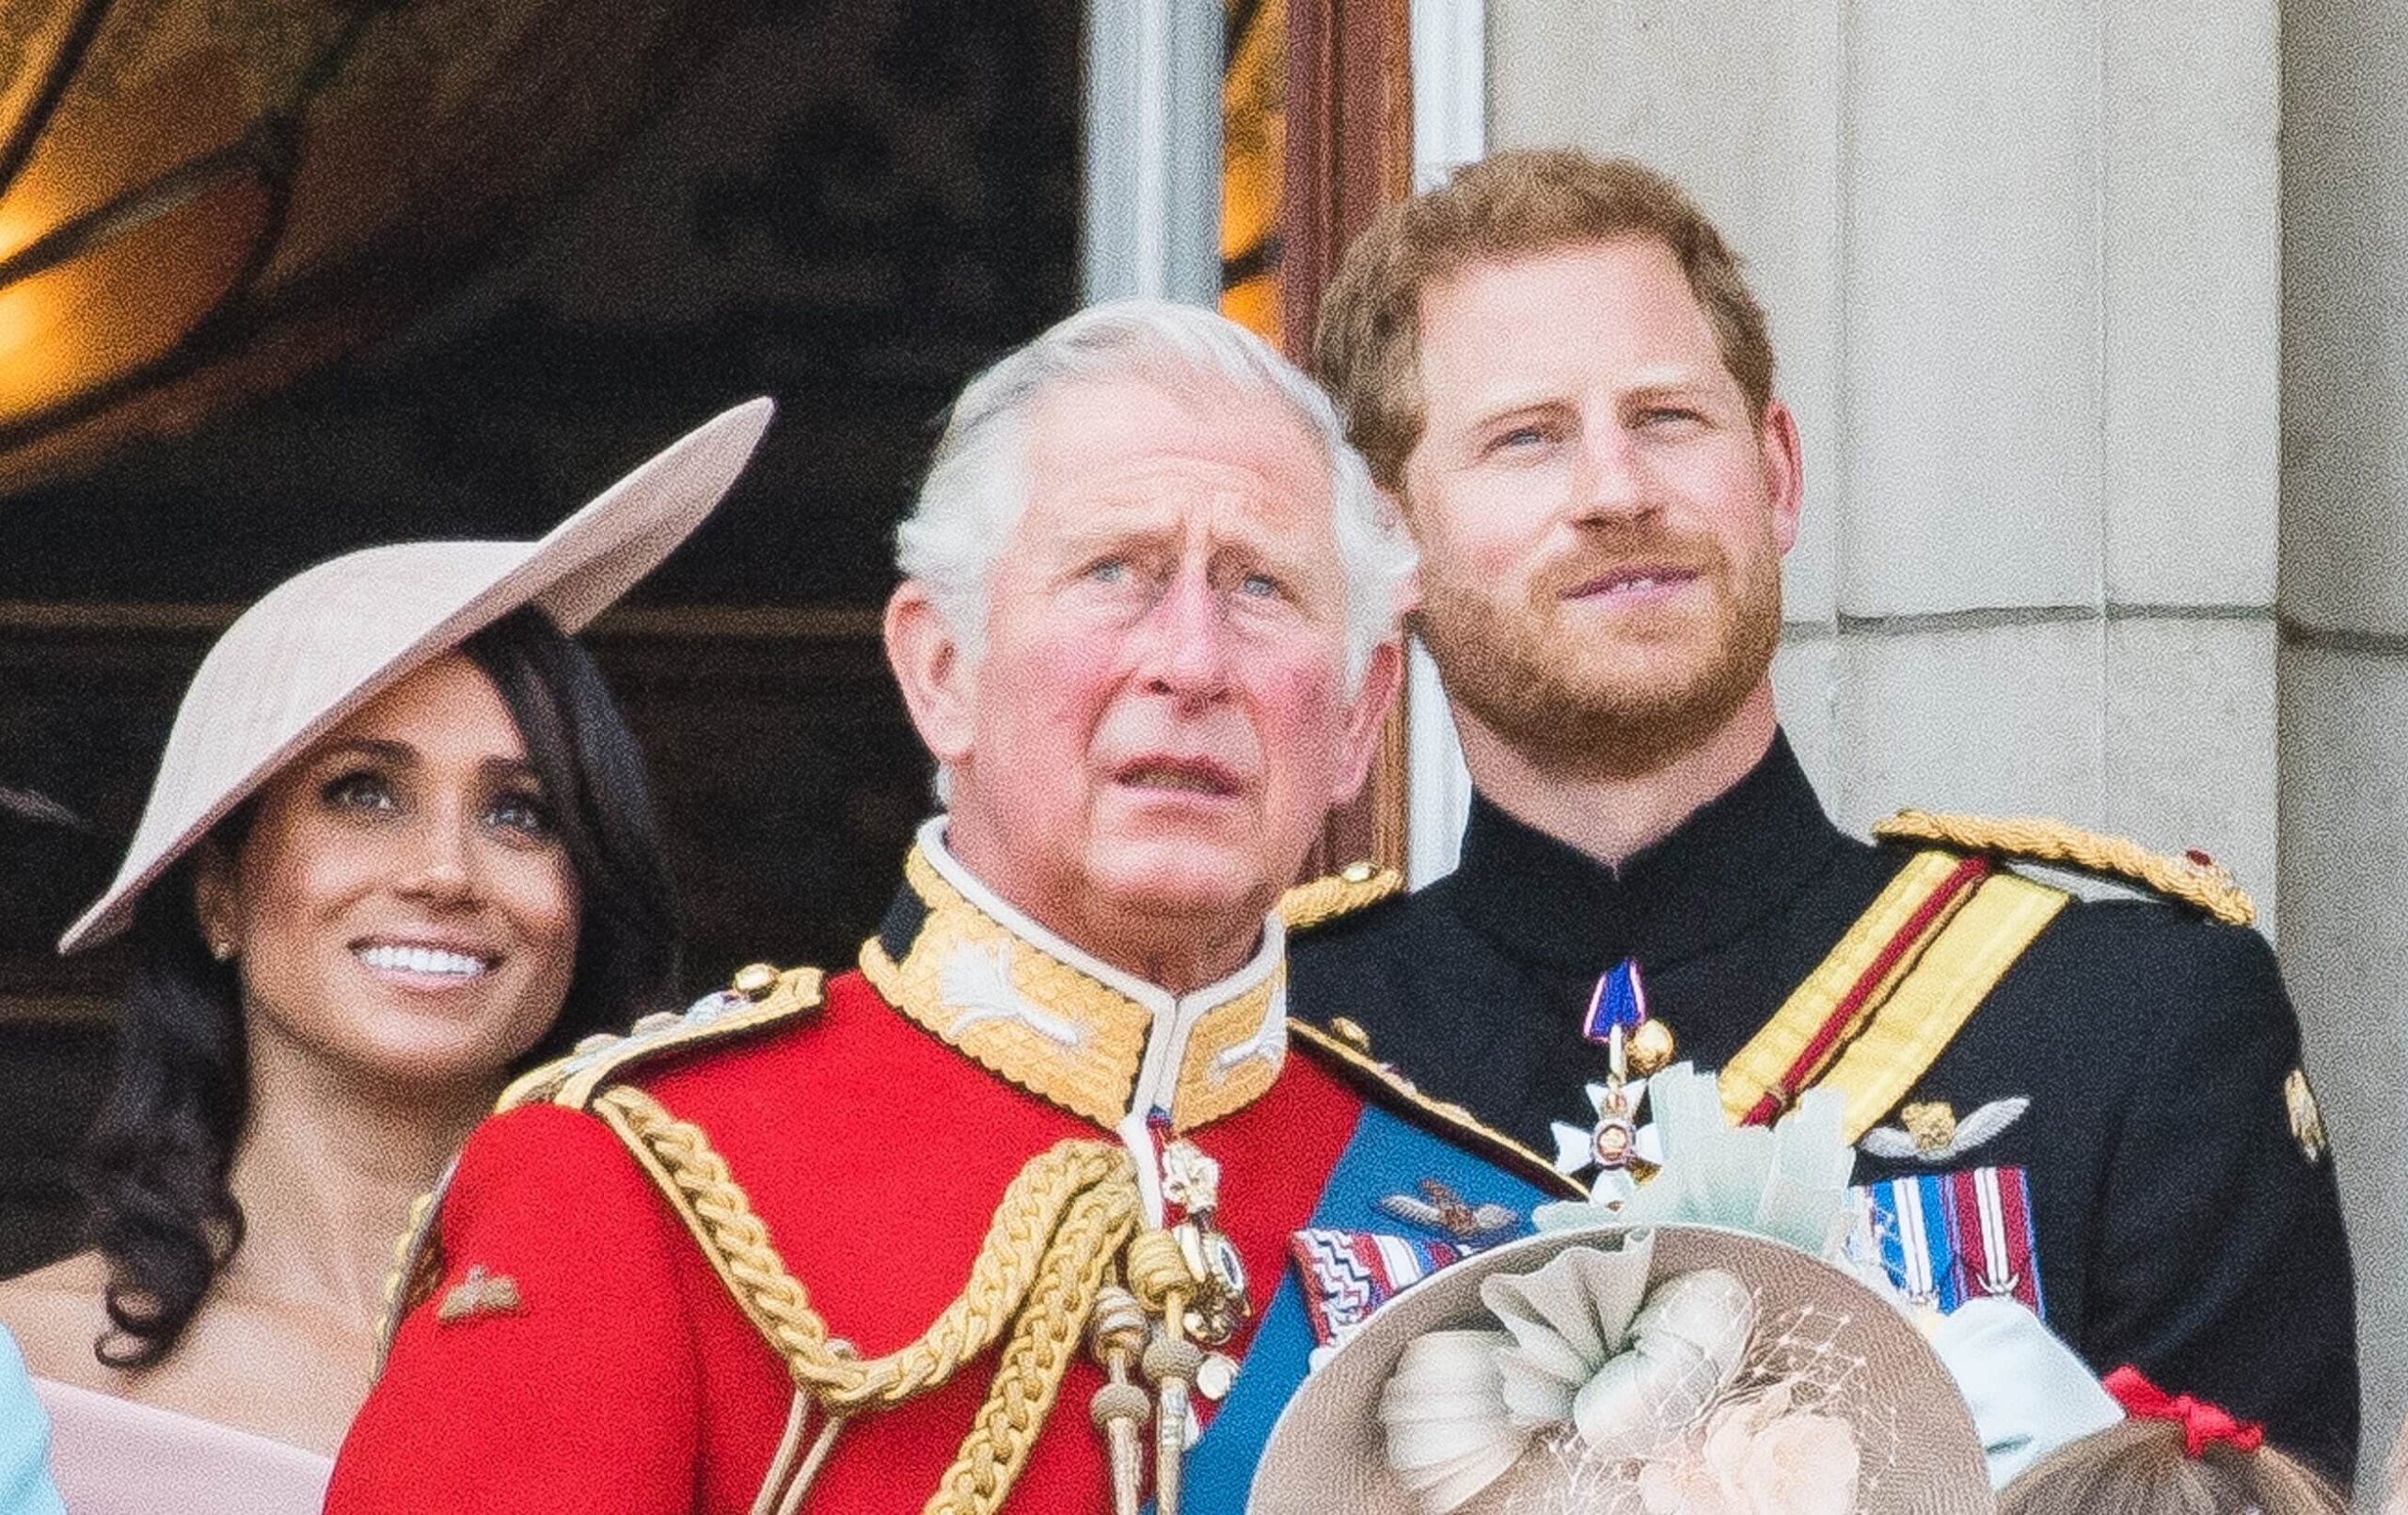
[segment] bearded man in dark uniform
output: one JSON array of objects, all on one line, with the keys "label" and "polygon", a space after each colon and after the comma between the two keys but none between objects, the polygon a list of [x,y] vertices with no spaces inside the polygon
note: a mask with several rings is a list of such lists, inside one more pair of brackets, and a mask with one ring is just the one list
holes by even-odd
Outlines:
[{"label": "bearded man in dark uniform", "polygon": [[[2168,860],[2065,828],[1903,813],[1870,845],[1829,823],[1778,725],[1768,673],[1781,623],[1780,569],[1799,516],[1797,426],[1775,392],[1766,323],[1722,239],[1675,184],[1635,164],[1562,151],[1498,155],[1390,212],[1354,245],[1323,308],[1316,359],[1379,483],[1401,503],[1424,554],[1418,628],[1444,679],[1476,792],[1458,871],[1420,892],[1353,913],[1298,946],[1296,999],[1439,1097],[1462,1102],[1608,1193],[1649,1172],[1643,1076],[1676,1054],[1714,1070],[1734,1122],[1768,1122],[1814,1083],[1843,1091],[1865,1202],[1860,1245],[1906,1293],[1941,1311],[1984,1293],[2020,1298],[2100,1372],[2130,1361],[2157,1381],[2267,1423],[2273,1439],[2345,1477],[2356,1459],[2358,1396],[2350,1259],[2291,1008],[2244,897],[2204,858]],[[2085,903],[2009,870],[2012,859],[2067,864],[2142,884],[2147,899]]]}]

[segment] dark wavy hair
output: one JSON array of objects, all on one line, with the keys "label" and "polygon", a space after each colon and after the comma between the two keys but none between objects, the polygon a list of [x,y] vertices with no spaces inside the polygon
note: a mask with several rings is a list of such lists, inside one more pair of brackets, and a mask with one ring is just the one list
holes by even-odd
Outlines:
[{"label": "dark wavy hair", "polygon": [[[95,1343],[95,1356],[113,1368],[146,1368],[167,1357],[244,1238],[244,1217],[228,1183],[232,1156],[249,1115],[246,1047],[236,967],[211,959],[195,916],[195,863],[188,858],[150,888],[133,924],[133,962],[117,1037],[114,1075],[79,1155],[79,1182],[87,1205],[87,1235],[109,1269],[104,1302],[111,1326]],[[500,692],[551,806],[552,819],[578,884],[581,914],[573,974],[562,1011],[520,1066],[556,1055],[594,1031],[610,1029],[675,1002],[682,936],[675,892],[664,863],[641,753],[590,655],[531,606],[485,627],[459,648]],[[247,805],[212,831],[211,844],[237,851],[251,821]]]}]

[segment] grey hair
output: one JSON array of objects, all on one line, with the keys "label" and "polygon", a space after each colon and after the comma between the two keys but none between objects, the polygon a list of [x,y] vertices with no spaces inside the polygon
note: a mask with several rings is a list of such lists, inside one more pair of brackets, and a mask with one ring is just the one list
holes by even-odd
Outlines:
[{"label": "grey hair", "polygon": [[1400,589],[1414,570],[1418,555],[1396,513],[1373,484],[1363,458],[1348,441],[1332,402],[1311,380],[1249,330],[1208,309],[1156,301],[1126,300],[1093,306],[1066,319],[977,374],[956,400],[915,504],[896,533],[897,568],[922,584],[964,653],[974,662],[982,651],[993,569],[1028,503],[1027,420],[1036,404],[1057,387],[1079,383],[1144,382],[1179,395],[1200,384],[1280,400],[1323,448],[1332,486],[1334,529],[1346,585],[1346,666],[1348,688],[1358,688],[1375,647],[1398,634]]}]

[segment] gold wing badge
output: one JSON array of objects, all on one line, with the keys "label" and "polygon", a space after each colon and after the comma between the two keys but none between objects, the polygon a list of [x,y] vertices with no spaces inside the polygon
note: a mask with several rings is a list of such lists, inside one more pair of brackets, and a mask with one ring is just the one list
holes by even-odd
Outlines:
[{"label": "gold wing badge", "polygon": [[1858,1144],[1866,1155],[1890,1160],[1938,1163],[1955,1160],[1996,1137],[2023,1114],[2031,1103],[2027,1097],[2016,1097],[1985,1103],[1960,1119],[1947,1102],[1910,1102],[1899,1108],[1900,1126],[1871,1128]]},{"label": "gold wing badge", "polygon": [[1374,1208],[1390,1217],[1446,1237],[1468,1248],[1477,1248],[1509,1236],[1522,1224],[1522,1214],[1509,1207],[1493,1202],[1469,1202],[1440,1179],[1427,1176],[1418,1182],[1419,1194],[1393,1193],[1374,1199]]}]

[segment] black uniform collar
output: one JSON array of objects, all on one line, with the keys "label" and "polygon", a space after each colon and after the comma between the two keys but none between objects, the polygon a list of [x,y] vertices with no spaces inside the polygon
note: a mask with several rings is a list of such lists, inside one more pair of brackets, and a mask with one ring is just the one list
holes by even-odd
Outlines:
[{"label": "black uniform collar", "polygon": [[1445,885],[1451,906],[1476,929],[1502,943],[1515,956],[1592,973],[1633,955],[1648,970],[1665,969],[1736,937],[1790,904],[1826,868],[1844,842],[1828,819],[1783,734],[1778,733],[1765,758],[1732,788],[1696,811],[1671,834],[1610,869],[1583,852],[1518,820],[1475,792],[1458,869]]}]

